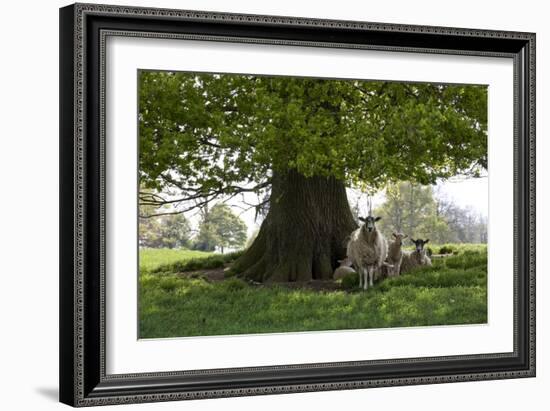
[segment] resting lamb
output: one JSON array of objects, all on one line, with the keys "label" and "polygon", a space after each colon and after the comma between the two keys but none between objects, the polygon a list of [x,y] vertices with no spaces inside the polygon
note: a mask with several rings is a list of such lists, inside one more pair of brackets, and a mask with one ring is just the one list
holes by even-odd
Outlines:
[{"label": "resting lamb", "polygon": [[340,279],[344,277],[348,274],[356,273],[355,272],[355,270],[351,267],[352,263],[351,259],[347,257],[345,259],[341,260],[337,260],[340,265],[340,266],[335,269],[333,275],[333,279],[335,280]]},{"label": "resting lamb", "polygon": [[415,240],[411,238],[411,242],[415,243],[415,250],[410,253],[404,253],[402,259],[400,272],[401,274],[410,271],[416,267],[424,265],[428,266],[432,266],[431,260],[426,253],[426,250],[424,249],[424,245],[429,242],[429,239],[424,240],[420,239]]}]

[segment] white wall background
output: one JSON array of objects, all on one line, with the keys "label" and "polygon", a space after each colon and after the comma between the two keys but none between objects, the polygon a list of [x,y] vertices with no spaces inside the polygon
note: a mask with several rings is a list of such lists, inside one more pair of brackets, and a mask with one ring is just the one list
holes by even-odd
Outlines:
[{"label": "white wall background", "polygon": [[[61,409],[66,406],[57,403],[58,363],[58,49],[58,9],[65,1],[29,1],[3,3],[0,30],[0,184],[2,189],[0,204],[0,408],[7,410],[40,410]],[[550,381],[549,330],[548,315],[550,304],[545,297],[550,290],[547,274],[550,264],[542,259],[542,251],[550,246],[543,234],[550,228],[548,214],[550,191],[546,182],[550,175],[550,165],[540,153],[550,153],[549,141],[550,123],[544,114],[550,111],[548,80],[550,57],[550,34],[544,2],[535,0],[513,1],[481,1],[463,0],[459,2],[389,0],[382,2],[355,2],[351,0],[303,2],[284,0],[265,2],[250,0],[147,0],[114,1],[110,3],[147,6],[280,15],[526,31],[537,32],[538,159],[538,248],[541,252],[538,263],[538,378],[532,379],[482,382],[239,398],[188,402],[135,405],[103,409],[144,409],[167,410],[176,408],[192,410],[214,410],[293,409],[301,407],[314,407],[319,410],[358,406],[371,409],[444,410],[484,409],[515,410],[527,406],[535,410],[544,410]]]}]

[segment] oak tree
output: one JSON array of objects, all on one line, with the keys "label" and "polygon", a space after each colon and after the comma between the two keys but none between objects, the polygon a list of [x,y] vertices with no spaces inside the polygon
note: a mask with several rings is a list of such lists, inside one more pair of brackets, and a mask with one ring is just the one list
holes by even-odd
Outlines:
[{"label": "oak tree", "polygon": [[258,206],[268,210],[256,239],[232,268],[242,275],[260,281],[292,281],[330,278],[337,260],[344,256],[346,238],[356,226],[346,196],[346,185],[374,190],[388,183],[404,180],[427,184],[459,174],[477,176],[487,168],[487,94],[485,86],[328,79],[268,76],[141,71],[139,77],[139,105],[140,183],[148,189],[140,194],[140,204],[147,205],[177,204],[181,212],[209,204],[214,200],[251,192],[264,200]]}]

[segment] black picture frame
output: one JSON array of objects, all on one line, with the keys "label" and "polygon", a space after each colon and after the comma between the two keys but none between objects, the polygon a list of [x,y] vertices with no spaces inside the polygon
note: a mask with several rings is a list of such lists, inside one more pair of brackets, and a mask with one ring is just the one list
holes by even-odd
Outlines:
[{"label": "black picture frame", "polygon": [[[527,377],[535,377],[535,33],[327,20],[84,4],[76,4],[60,8],[60,401],[73,406],[82,406],[344,389]],[[514,352],[461,356],[363,361],[359,358],[355,362],[272,366],[200,371],[186,370],[126,375],[106,375],[105,370],[105,349],[104,248],[105,218],[103,104],[104,73],[102,68],[105,36],[115,34],[173,38],[189,35],[224,41],[403,51],[443,54],[459,54],[514,58],[514,223],[514,297]]]}]

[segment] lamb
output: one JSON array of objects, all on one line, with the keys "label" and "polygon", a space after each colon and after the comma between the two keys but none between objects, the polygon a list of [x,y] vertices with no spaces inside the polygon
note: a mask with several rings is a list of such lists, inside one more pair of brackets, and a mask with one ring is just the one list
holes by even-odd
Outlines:
[{"label": "lamb", "polygon": [[365,223],[359,228],[352,232],[347,247],[347,254],[356,268],[359,275],[359,284],[362,289],[367,290],[369,285],[373,286],[375,273],[383,266],[387,256],[387,243],[385,237],[376,229],[375,222],[380,220],[382,217],[374,217],[370,215],[366,218],[358,218]]},{"label": "lamb", "polygon": [[415,243],[415,250],[412,252],[403,254],[401,265],[400,273],[405,273],[412,270],[413,268],[424,265],[428,266],[432,266],[431,260],[426,253],[426,250],[424,249],[424,245],[429,242],[429,239],[424,240],[420,239],[415,240],[411,238],[411,242]]},{"label": "lamb", "polygon": [[[383,267],[383,272],[389,277],[399,276],[403,257],[402,244],[402,240],[408,237],[407,235],[400,233],[396,233],[392,233],[394,240],[389,244],[388,249],[388,253],[386,261],[389,265],[387,266]],[[390,265],[394,267],[388,266]]]},{"label": "lamb", "polygon": [[333,275],[333,279],[337,280],[344,277],[348,274],[355,273],[355,270],[351,267],[352,263],[351,259],[348,257],[344,258],[346,259],[341,260],[337,260],[340,265],[340,266],[335,269]]}]

